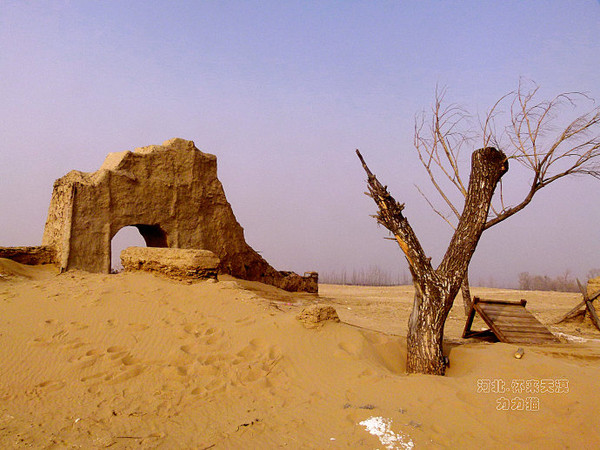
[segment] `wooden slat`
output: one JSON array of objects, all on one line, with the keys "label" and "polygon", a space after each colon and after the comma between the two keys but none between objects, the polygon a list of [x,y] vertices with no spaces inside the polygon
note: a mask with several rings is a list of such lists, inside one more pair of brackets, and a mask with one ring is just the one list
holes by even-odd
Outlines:
[{"label": "wooden slat", "polygon": [[481,304],[487,304],[499,306],[502,305],[517,306],[521,307],[522,306],[526,306],[526,300],[515,301],[499,300],[482,299],[478,298],[478,303]]},{"label": "wooden slat", "polygon": [[474,303],[474,309],[478,312],[480,316],[488,326],[498,338],[501,342],[506,342],[507,337],[503,334],[502,330],[497,327],[493,320],[491,320],[479,303]]},{"label": "wooden slat", "polygon": [[586,301],[586,305],[587,309],[589,312],[592,320],[597,329],[600,330],[600,320],[593,305],[591,301]]},{"label": "wooden slat", "polygon": [[505,324],[500,325],[502,329],[506,330],[506,332],[517,332],[522,331],[529,332],[527,331],[535,332],[550,333],[542,324],[536,324],[530,323],[528,324],[519,325]]},{"label": "wooden slat", "polygon": [[470,330],[474,317],[475,313],[479,313],[481,317],[500,341],[512,343],[555,343],[559,341],[550,331],[533,316],[530,312],[525,309],[526,301],[522,299],[520,302],[485,300],[475,297],[474,301],[467,320],[463,333],[463,337],[473,336],[475,333]]},{"label": "wooden slat", "polygon": [[501,316],[497,317],[492,315],[489,315],[494,321],[499,323],[514,324],[518,325],[523,324],[527,324],[531,323],[531,319],[527,317],[521,317]]},{"label": "wooden slat", "polygon": [[514,305],[516,304],[508,305],[509,304],[501,305],[495,305],[488,302],[484,303],[479,303],[481,306],[487,309],[498,310],[505,310],[509,311],[513,310],[518,311],[522,311],[523,309],[524,308],[520,305]]},{"label": "wooden slat", "polygon": [[584,300],[581,302],[575,307],[554,323],[560,323],[580,313],[580,311],[581,307],[586,305],[586,301]]},{"label": "wooden slat", "polygon": [[524,307],[520,304],[510,303],[509,305],[508,303],[502,304],[496,304],[490,303],[489,301],[487,302],[479,302],[479,304],[485,307],[489,307],[495,309],[507,309],[522,308]]},{"label": "wooden slat", "polygon": [[489,309],[485,308],[484,309],[486,312],[490,317],[501,318],[518,318],[527,319],[531,316],[530,315],[522,312],[523,311],[518,312],[514,311],[506,311],[502,312],[498,311],[490,311]]},{"label": "wooden slat", "polygon": [[511,306],[507,306],[497,307],[493,305],[487,304],[481,304],[480,306],[486,310],[492,312],[496,312],[517,313],[522,313],[523,311],[522,307]]},{"label": "wooden slat", "polygon": [[525,330],[508,330],[503,328],[503,331],[506,336],[514,336],[512,337],[519,336],[554,336],[548,331]]},{"label": "wooden slat", "polygon": [[487,315],[500,318],[501,317],[529,318],[530,316],[531,315],[527,312],[521,311],[503,311],[491,310],[485,307],[483,308],[479,308],[485,310]]},{"label": "wooden slat", "polygon": [[[592,303],[596,298],[600,297],[600,290],[596,291],[590,296],[588,296],[587,289],[584,289],[579,280],[577,278],[577,283],[584,299],[575,307],[555,322],[556,323],[560,323],[564,321],[581,313],[581,308],[585,306],[592,316],[592,320],[598,329],[600,330],[600,321],[598,318]],[[591,308],[587,306],[589,301]]]}]

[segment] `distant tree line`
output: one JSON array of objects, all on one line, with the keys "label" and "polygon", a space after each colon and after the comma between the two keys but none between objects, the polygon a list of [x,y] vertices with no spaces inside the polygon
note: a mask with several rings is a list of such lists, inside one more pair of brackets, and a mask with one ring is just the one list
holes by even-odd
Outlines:
[{"label": "distant tree line", "polygon": [[[358,286],[396,286],[413,284],[407,273],[402,274],[384,270],[376,265],[363,269],[353,269],[350,273],[345,269],[340,271],[320,272],[319,277],[319,282],[325,284],[351,285]],[[521,272],[518,276],[518,290],[554,291],[561,292],[578,292],[577,282],[568,269],[563,274],[553,278],[546,275],[533,275],[528,272]],[[497,287],[514,288],[514,284],[503,286],[490,277],[487,281],[480,278],[478,285],[482,287]],[[588,271],[584,280],[580,279],[583,284],[589,279],[600,277],[600,267]]]},{"label": "distant tree line", "polygon": [[[567,270],[564,274],[552,278],[545,275],[532,275],[527,272],[521,272],[519,275],[519,290],[525,290],[552,291],[567,292],[579,292],[576,279],[572,277],[571,273]],[[596,268],[587,272],[586,280],[579,280],[585,283],[588,279],[600,276],[600,269]]]},{"label": "distant tree line", "polygon": [[410,277],[405,273],[402,274],[384,270],[375,264],[365,269],[354,269],[349,274],[345,269],[341,271],[324,272],[319,274],[319,282],[325,284],[353,285],[362,286],[390,286],[407,285],[412,284]]}]

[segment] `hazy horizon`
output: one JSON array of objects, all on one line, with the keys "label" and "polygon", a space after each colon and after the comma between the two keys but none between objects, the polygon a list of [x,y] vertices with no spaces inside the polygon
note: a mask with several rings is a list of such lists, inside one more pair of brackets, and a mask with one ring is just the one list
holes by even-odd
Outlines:
[{"label": "hazy horizon", "polygon": [[[447,102],[460,104],[475,114],[485,114],[498,98],[517,87],[520,77],[537,82],[543,97],[578,90],[599,101],[600,3],[592,0],[568,2],[331,2],[222,2],[162,1],[94,2],[89,1],[3,2],[0,8],[0,94],[4,104],[0,114],[0,246],[40,245],[54,180],[72,170],[97,171],[108,153],[161,143],[176,136],[194,141],[198,149],[218,156],[218,176],[249,244],[279,270],[328,272],[362,270],[374,265],[401,275],[408,271],[400,249],[374,221],[375,205],[365,194],[365,176],[353,151],[359,147],[371,168],[397,199],[406,204],[405,213],[427,252],[437,262],[443,255],[452,231],[429,207],[414,185],[430,190],[427,176],[413,147],[414,116],[432,105],[436,86],[447,87]],[[515,283],[520,271],[556,277],[569,269],[578,278],[600,265],[600,209],[597,205],[600,182],[587,176],[559,181],[540,192],[524,211],[484,233],[470,268],[472,281],[494,279],[499,284]],[[526,174],[511,166],[504,187],[527,185]]]}]

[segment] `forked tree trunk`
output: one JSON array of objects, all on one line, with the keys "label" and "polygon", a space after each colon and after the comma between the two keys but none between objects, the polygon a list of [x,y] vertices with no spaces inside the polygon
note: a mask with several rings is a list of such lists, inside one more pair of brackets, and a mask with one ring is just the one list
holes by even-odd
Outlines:
[{"label": "forked tree trunk", "polygon": [[443,348],[443,337],[444,325],[455,298],[466,275],[468,266],[484,228],[494,190],[501,177],[508,169],[508,162],[503,152],[488,147],[474,152],[472,156],[472,166],[465,206],[457,227],[442,262],[437,269],[433,269],[412,228],[402,213],[404,205],[397,202],[371,172],[358,151],[358,155],[368,176],[369,194],[378,205],[379,211],[376,217],[379,223],[393,233],[409,264],[415,290],[415,298],[409,322],[407,338],[407,372],[412,373],[421,373],[443,375],[445,371]]}]

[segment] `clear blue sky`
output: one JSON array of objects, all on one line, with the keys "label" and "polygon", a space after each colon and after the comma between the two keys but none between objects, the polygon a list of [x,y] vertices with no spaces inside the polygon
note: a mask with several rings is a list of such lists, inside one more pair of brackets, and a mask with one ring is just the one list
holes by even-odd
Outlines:
[{"label": "clear blue sky", "polygon": [[[0,245],[39,245],[54,180],[71,170],[97,171],[107,153],[155,144],[176,136],[193,140],[200,149],[218,156],[219,176],[249,243],[278,269],[331,271],[376,265],[403,273],[407,266],[398,249],[369,216],[376,208],[364,194],[366,180],[353,151],[359,147],[373,170],[399,200],[406,203],[406,213],[428,253],[439,259],[449,239],[449,230],[420,197],[413,184],[428,185],[412,144],[415,113],[431,106],[436,85],[448,86],[447,98],[481,114],[502,95],[516,88],[520,76],[535,80],[549,97],[563,91],[585,91],[600,102],[600,3],[596,1],[419,1],[411,2],[389,1],[19,1],[3,0],[0,9]],[[512,281],[521,270],[555,276],[570,268],[578,277],[600,264],[600,181],[581,178],[562,182],[541,192],[528,209],[485,234],[472,265],[473,280]]]}]

